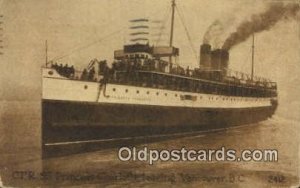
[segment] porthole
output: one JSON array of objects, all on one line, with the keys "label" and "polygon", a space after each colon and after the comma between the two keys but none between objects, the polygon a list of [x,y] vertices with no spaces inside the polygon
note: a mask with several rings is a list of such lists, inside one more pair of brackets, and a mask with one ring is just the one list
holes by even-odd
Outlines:
[{"label": "porthole", "polygon": [[167,96],[167,93],[165,93],[165,96]]},{"label": "porthole", "polygon": [[53,75],[53,71],[49,71],[48,73],[49,75]]},{"label": "porthole", "polygon": [[128,93],[128,89],[125,89],[125,92]]},{"label": "porthole", "polygon": [[159,95],[159,92],[157,92],[156,95]]},{"label": "porthole", "polygon": [[85,84],[84,89],[88,89],[88,86],[86,85]]},{"label": "porthole", "polygon": [[175,98],[176,97],[179,95],[175,94]]},{"label": "porthole", "polygon": [[150,94],[149,90],[148,92],[147,90],[147,94]]},{"label": "porthole", "polygon": [[139,94],[139,90],[137,90],[136,93]]},{"label": "porthole", "polygon": [[116,91],[116,88],[113,88],[113,91]]}]

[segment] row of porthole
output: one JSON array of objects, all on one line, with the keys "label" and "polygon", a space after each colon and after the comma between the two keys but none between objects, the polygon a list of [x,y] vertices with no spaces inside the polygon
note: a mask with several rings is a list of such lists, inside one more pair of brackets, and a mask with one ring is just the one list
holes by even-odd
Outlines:
[{"label": "row of porthole", "polygon": [[[136,93],[138,94],[141,92],[138,90],[136,90]],[[125,92],[128,93],[128,89],[125,89]],[[147,90],[146,94],[150,94],[149,90],[148,92]],[[116,90],[116,88],[113,88],[114,93]],[[156,92],[156,95],[159,95],[159,92]],[[166,96],[169,94],[165,93],[165,97]],[[175,98],[176,97],[179,95],[175,94]]]},{"label": "row of porthole", "polygon": [[[225,100],[238,101],[238,99],[232,98],[234,99],[230,98],[232,99],[228,98],[222,98],[223,102]],[[209,97],[209,100],[214,100],[214,99],[214,97]],[[139,94],[140,93],[139,90],[136,90],[136,93]],[[125,89],[125,92],[128,93],[128,89]],[[114,93],[116,90],[116,88],[113,88]],[[156,95],[159,95],[159,92],[156,92]],[[150,92],[148,91],[145,93],[150,94]],[[175,94],[175,98],[176,97],[179,95]],[[202,96],[198,97],[201,99],[202,99]],[[167,96],[167,93],[165,93],[165,96]],[[259,99],[254,100],[257,101],[259,101]],[[217,101],[218,99],[219,98],[215,98]],[[247,99],[244,101],[248,101]],[[250,101],[252,100],[248,100]]]},{"label": "row of porthole", "polygon": [[[240,100],[233,98],[222,98],[223,102],[225,100],[237,101],[241,101]],[[214,100],[214,97],[209,97],[209,100]],[[257,101],[262,101],[262,99],[255,99],[256,102]],[[254,101],[254,100],[250,100],[246,99],[243,101]],[[217,100],[220,98],[215,98]]]}]

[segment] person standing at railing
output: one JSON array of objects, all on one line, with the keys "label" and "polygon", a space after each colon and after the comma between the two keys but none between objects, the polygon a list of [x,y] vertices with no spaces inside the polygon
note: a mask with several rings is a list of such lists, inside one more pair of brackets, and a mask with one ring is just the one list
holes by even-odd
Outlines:
[{"label": "person standing at railing", "polygon": [[75,75],[75,69],[73,65],[69,68],[69,75],[70,77],[74,77]]},{"label": "person standing at railing", "polygon": [[92,81],[93,79],[94,81],[95,69],[93,66],[89,72],[88,76],[88,80]]},{"label": "person standing at railing", "polygon": [[87,78],[88,74],[87,69],[84,69],[81,75],[80,79],[83,80],[87,80]]}]

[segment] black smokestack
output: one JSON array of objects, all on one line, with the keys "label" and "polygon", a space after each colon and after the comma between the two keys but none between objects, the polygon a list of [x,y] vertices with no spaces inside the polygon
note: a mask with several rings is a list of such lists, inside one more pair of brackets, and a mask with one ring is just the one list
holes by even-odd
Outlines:
[{"label": "black smokestack", "polygon": [[211,52],[211,69],[216,70],[220,70],[224,72],[226,75],[226,72],[228,68],[229,56],[229,52],[227,50],[221,49],[216,49],[212,51]]},{"label": "black smokestack", "polygon": [[221,55],[221,51],[223,50],[219,49],[217,49],[211,52],[211,57],[212,69],[215,70],[221,70],[221,57],[222,59]]},{"label": "black smokestack", "polygon": [[222,49],[221,54],[221,69],[225,74],[227,73],[229,58],[229,52],[226,50]]},{"label": "black smokestack", "polygon": [[285,18],[295,18],[300,9],[300,8],[299,4],[293,3],[286,4],[280,3],[271,3],[265,12],[258,14],[252,16],[250,21],[246,21],[241,23],[238,27],[236,31],[230,34],[228,38],[225,41],[222,48],[228,50],[232,47],[244,41],[254,33],[255,33],[263,31],[268,30],[272,27],[279,21]]},{"label": "black smokestack", "polygon": [[210,69],[211,67],[211,46],[208,44],[202,44],[200,48],[200,68],[205,69]]}]

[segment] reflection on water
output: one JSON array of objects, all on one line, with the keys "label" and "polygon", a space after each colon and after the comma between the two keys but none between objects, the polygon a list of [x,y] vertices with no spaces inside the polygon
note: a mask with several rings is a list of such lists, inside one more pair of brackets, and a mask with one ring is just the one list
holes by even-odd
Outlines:
[{"label": "reflection on water", "polygon": [[[44,160],[40,159],[40,124],[39,108],[25,111],[18,101],[14,104],[5,104],[5,108],[1,108],[1,136],[1,171],[1,178],[5,185],[14,186],[26,185],[30,187],[46,185],[55,187],[77,185],[90,187],[111,185],[118,186],[150,187],[167,186],[181,186],[185,185],[193,187],[254,187],[289,186],[297,183],[298,165],[298,150],[297,139],[299,134],[297,126],[299,122],[285,119],[275,116],[270,120],[254,125],[245,126],[221,131],[201,133],[184,137],[169,138],[149,143],[132,143],[138,148],[146,147],[159,150],[166,149],[179,149],[183,147],[190,149],[217,149],[223,146],[227,149],[234,149],[238,151],[245,149],[277,149],[279,153],[279,162],[170,162],[156,162],[153,166],[145,162],[121,162],[117,157],[118,148],[110,148],[92,152]],[[40,106],[35,102],[34,104],[25,104],[29,106]],[[13,109],[14,105],[18,107]],[[12,111],[6,110],[15,109]]]}]

